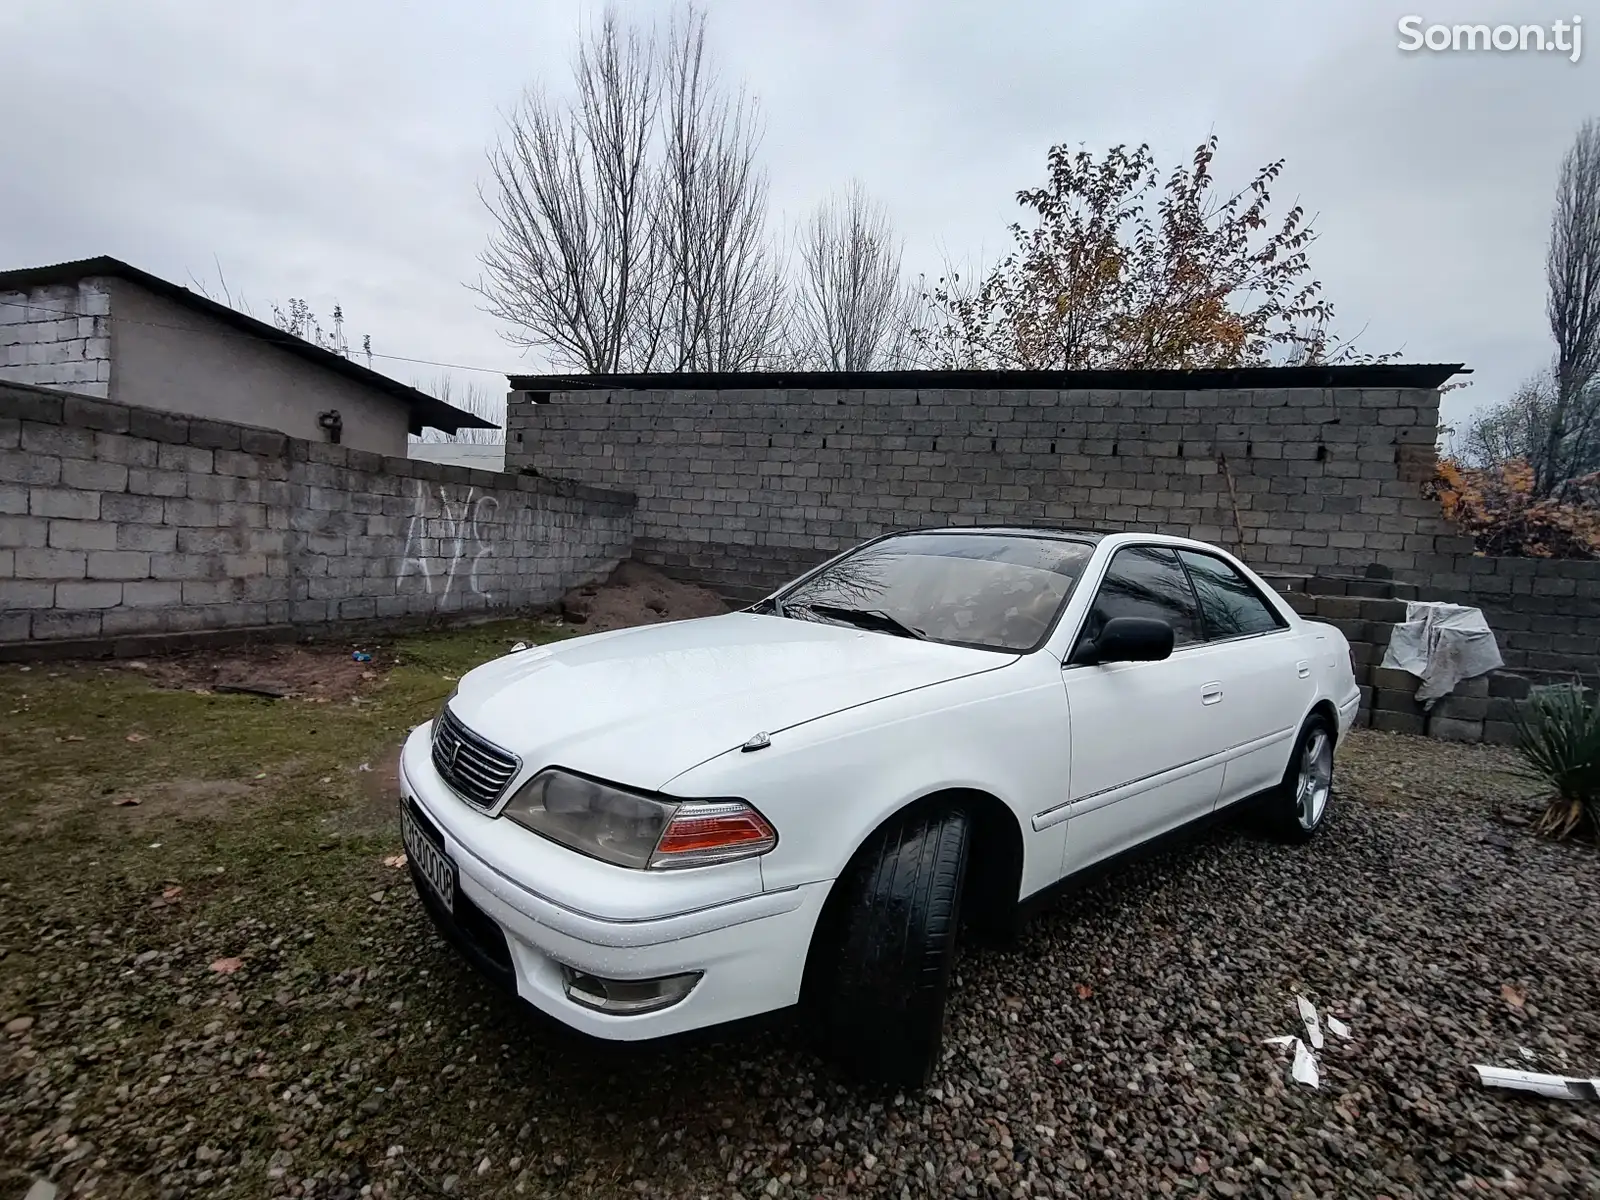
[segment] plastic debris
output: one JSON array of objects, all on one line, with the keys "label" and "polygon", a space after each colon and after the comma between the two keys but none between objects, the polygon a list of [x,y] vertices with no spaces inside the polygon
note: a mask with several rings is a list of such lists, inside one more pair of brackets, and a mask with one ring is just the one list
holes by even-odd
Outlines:
[{"label": "plastic debris", "polygon": [[1320,1075],[1315,1058],[1303,1042],[1296,1039],[1294,1060],[1291,1073],[1296,1081],[1314,1088],[1320,1088]]},{"label": "plastic debris", "polygon": [[529,644],[520,641],[511,647],[511,653],[517,653],[527,649]]},{"label": "plastic debris", "polygon": [[353,662],[364,663],[372,661],[372,655],[368,652],[357,650],[352,655]]},{"label": "plastic debris", "polygon": [[356,769],[361,772],[370,772],[372,769],[369,763],[363,763]]},{"label": "plastic debris", "polygon": [[1573,1077],[1529,1072],[1513,1069],[1474,1065],[1481,1085],[1487,1087],[1526,1091],[1553,1098],[1573,1100],[1600,1100],[1600,1077]]},{"label": "plastic debris", "polygon": [[1296,1043],[1299,1039],[1293,1035],[1284,1035],[1265,1039],[1264,1044],[1279,1047],[1289,1047]]},{"label": "plastic debris", "polygon": [[1350,1040],[1351,1034],[1349,1026],[1340,1020],[1331,1016],[1326,1019],[1326,1024],[1329,1030],[1343,1040]]},{"label": "plastic debris", "polygon": [[1312,1049],[1321,1049],[1324,1045],[1324,1039],[1316,1008],[1310,1001],[1303,996],[1296,995],[1296,1001],[1297,1007],[1307,1032],[1307,1036]]}]

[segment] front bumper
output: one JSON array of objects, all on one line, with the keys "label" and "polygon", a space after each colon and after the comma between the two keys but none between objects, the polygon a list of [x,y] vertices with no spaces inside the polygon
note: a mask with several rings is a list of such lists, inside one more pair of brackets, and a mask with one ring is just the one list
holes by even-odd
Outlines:
[{"label": "front bumper", "polygon": [[[825,882],[770,892],[760,890],[759,867],[753,862],[654,875],[589,860],[503,820],[489,818],[463,804],[440,780],[429,758],[429,724],[414,730],[402,751],[399,777],[403,803],[413,803],[442,842],[457,871],[456,913],[452,918],[413,871],[418,894],[441,930],[484,974],[544,1012],[585,1033],[612,1040],[644,1040],[711,1026],[783,1008],[797,1002],[809,943],[828,890]],[[630,1016],[601,1012],[569,1000],[563,987],[562,966],[604,978],[634,981],[695,971],[704,973],[690,994],[670,1007]]]}]

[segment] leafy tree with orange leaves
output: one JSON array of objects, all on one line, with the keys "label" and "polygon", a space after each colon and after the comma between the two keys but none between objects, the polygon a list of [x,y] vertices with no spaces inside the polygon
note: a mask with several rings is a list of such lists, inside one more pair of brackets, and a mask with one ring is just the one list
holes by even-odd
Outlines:
[{"label": "leafy tree with orange leaves", "polygon": [[1430,492],[1439,499],[1445,516],[1473,538],[1478,552],[1494,556],[1600,559],[1600,509],[1582,501],[1600,491],[1600,472],[1574,482],[1579,502],[1567,502],[1538,496],[1536,472],[1521,458],[1490,467],[1470,467],[1453,457],[1441,459]]},{"label": "leafy tree with orange leaves", "polygon": [[1219,201],[1214,193],[1215,136],[1198,146],[1190,163],[1162,179],[1148,145],[1112,147],[1103,157],[1057,145],[1049,153],[1049,183],[1016,194],[1034,219],[1009,227],[1015,247],[975,286],[951,271],[925,294],[926,317],[917,335],[925,360],[939,366],[1038,369],[1235,367],[1281,361],[1376,361],[1388,356],[1360,355],[1328,333],[1334,310],[1309,272],[1307,250],[1315,236],[1304,210],[1296,204],[1279,218],[1271,213],[1271,189],[1283,170],[1283,159],[1263,167],[1244,190]]}]

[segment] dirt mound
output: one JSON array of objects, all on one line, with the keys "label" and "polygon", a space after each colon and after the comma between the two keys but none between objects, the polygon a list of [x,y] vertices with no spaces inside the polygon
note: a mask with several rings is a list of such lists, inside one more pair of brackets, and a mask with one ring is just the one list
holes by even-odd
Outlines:
[{"label": "dirt mound", "polygon": [[726,603],[707,589],[669,579],[655,569],[633,561],[624,561],[605,582],[576,589],[565,596],[560,604],[563,617],[586,633],[601,632],[633,626],[717,615],[730,611]]},{"label": "dirt mound", "polygon": [[370,688],[393,663],[393,656],[374,646],[358,651],[367,657],[357,660],[356,651],[347,646],[278,644],[235,647],[224,650],[196,651],[117,664],[119,669],[143,673],[155,687],[191,690],[252,693],[267,696],[311,697],[333,701],[345,700]]}]

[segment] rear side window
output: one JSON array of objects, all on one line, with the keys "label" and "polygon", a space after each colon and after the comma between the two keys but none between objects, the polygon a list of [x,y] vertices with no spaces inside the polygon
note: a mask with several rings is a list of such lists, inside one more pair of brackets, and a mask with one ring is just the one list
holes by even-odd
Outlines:
[{"label": "rear side window", "polygon": [[1101,584],[1083,632],[1083,639],[1095,640],[1108,620],[1119,617],[1159,618],[1173,627],[1176,647],[1202,641],[1199,610],[1187,576],[1173,551],[1163,547],[1131,547],[1117,551]]},{"label": "rear side window", "polygon": [[1186,550],[1178,552],[1192,579],[1197,595],[1207,638],[1220,639],[1264,633],[1285,627],[1282,620],[1249,580],[1230,564],[1210,555]]}]

